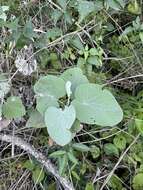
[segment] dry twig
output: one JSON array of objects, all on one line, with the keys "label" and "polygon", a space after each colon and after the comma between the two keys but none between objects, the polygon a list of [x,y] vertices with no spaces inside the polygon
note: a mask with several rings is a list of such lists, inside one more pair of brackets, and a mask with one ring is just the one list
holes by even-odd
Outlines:
[{"label": "dry twig", "polygon": [[29,144],[20,138],[15,136],[13,137],[12,135],[0,134],[0,140],[3,141],[10,143],[12,143],[14,140],[15,145],[19,147],[25,151],[30,154],[41,164],[43,165],[46,170],[46,171],[51,173],[53,176],[57,178],[64,188],[66,190],[74,190],[74,188],[70,181],[69,180],[65,178],[60,176],[56,168],[51,162],[50,160],[46,158],[47,157],[42,154],[42,153],[38,151],[33,147]]}]

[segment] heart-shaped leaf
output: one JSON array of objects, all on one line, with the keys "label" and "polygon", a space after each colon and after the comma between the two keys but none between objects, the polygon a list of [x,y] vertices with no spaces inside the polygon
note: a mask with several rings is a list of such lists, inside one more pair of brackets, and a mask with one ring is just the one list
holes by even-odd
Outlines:
[{"label": "heart-shaped leaf", "polygon": [[54,97],[58,99],[58,98],[63,97],[66,93],[65,88],[65,84],[64,80],[56,76],[50,75],[49,76],[41,77],[35,85],[34,88],[35,93],[38,95],[42,95],[45,96],[43,95]]},{"label": "heart-shaped leaf", "polygon": [[63,110],[59,108],[54,107],[50,107],[46,110],[45,115],[45,121],[47,128],[49,134],[52,139],[58,144],[62,146],[63,146],[69,143],[72,139],[72,133],[70,132],[70,128],[71,128],[74,122],[76,117],[76,113],[74,108],[71,104],[71,106],[67,107]]},{"label": "heart-shaped leaf", "polygon": [[70,81],[72,85],[71,86],[72,93],[74,93],[76,88],[81,84],[88,83],[88,80],[85,75],[84,76],[81,69],[77,67],[78,68],[71,68],[65,71],[61,76],[66,82],[69,81]]},{"label": "heart-shaped leaf", "polygon": [[103,126],[113,126],[117,124],[121,121],[123,117],[123,113],[121,108],[112,94],[107,90],[106,89],[102,89],[102,85],[94,84],[83,84],[78,87],[77,88],[75,94],[75,99],[72,103],[74,106],[76,110],[77,117],[81,122],[89,124],[95,124]]},{"label": "heart-shaped leaf", "polygon": [[34,88],[34,90],[37,96],[37,109],[41,114],[45,114],[44,113],[48,107],[53,106],[59,107],[58,106],[58,99],[63,96],[66,95],[65,85],[65,81],[62,79],[58,77],[52,75],[48,75],[50,76],[41,77],[35,85]]}]

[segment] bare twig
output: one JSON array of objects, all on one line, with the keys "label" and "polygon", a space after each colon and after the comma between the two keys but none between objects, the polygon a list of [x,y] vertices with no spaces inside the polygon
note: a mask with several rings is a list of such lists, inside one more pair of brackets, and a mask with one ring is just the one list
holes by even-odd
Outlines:
[{"label": "bare twig", "polygon": [[118,79],[113,81],[108,81],[110,82],[105,83],[105,85],[116,83],[126,80],[131,79],[143,77],[143,74],[140,74],[136,75],[123,78]]},{"label": "bare twig", "polygon": [[57,178],[64,188],[66,190],[74,190],[74,188],[70,181],[69,180],[65,178],[60,176],[57,170],[54,165],[53,165],[49,159],[40,152],[38,151],[28,143],[24,141],[20,138],[15,136],[13,137],[12,135],[0,134],[0,140],[3,141],[11,143],[14,141],[15,145],[19,147],[25,151],[30,154],[41,164],[42,164],[47,171],[48,172],[50,172],[53,176]]}]

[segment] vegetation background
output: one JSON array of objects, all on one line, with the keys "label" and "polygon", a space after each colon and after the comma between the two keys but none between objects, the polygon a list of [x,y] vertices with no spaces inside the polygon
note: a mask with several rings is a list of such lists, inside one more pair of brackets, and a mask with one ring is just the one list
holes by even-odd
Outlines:
[{"label": "vegetation background", "polygon": [[[9,134],[20,137],[47,156],[56,165],[61,176],[67,176],[77,190],[143,190],[143,184],[143,87],[142,83],[143,71],[143,0],[29,0],[0,0],[0,98],[1,102],[0,107],[0,113],[1,117],[0,126],[0,133]],[[77,123],[74,129],[77,132],[74,138],[67,146],[58,146],[49,136],[42,120],[40,113],[36,111],[36,98],[34,90],[34,86],[41,76],[45,76],[50,74],[58,76],[68,69],[75,67],[79,67],[91,83],[103,85],[115,96],[124,113],[124,119],[119,124],[112,127],[102,127],[98,125],[81,124]],[[7,143],[1,140],[0,145],[0,190],[62,190],[61,184],[54,178],[29,154],[19,148],[14,143]],[[44,101],[39,109],[43,111]],[[67,99],[62,99],[63,103]]]}]

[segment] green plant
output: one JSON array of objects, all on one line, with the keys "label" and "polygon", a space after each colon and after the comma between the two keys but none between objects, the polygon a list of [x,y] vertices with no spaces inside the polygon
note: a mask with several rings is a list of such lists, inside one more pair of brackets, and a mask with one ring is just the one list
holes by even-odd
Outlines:
[{"label": "green plant", "polygon": [[36,93],[37,109],[43,116],[43,118],[47,127],[48,132],[51,138],[58,144],[63,146],[67,144],[71,141],[74,136],[71,129],[77,119],[82,123],[104,126],[113,126],[117,124],[122,120],[123,116],[122,110],[111,93],[101,85],[89,83],[87,78],[83,75],[81,70],[78,68],[73,68],[65,71],[61,76],[57,77],[58,76],[49,75],[42,77],[37,81],[34,87],[34,92]]}]

